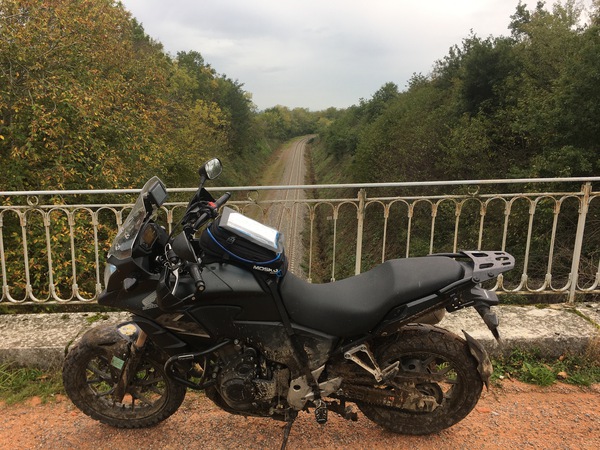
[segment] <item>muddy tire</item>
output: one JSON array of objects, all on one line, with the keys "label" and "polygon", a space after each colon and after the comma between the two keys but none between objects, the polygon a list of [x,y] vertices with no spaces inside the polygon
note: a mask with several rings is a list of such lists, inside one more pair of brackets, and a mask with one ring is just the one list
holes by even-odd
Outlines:
[{"label": "muddy tire", "polygon": [[145,355],[136,370],[134,378],[121,402],[116,402],[112,395],[119,379],[120,370],[114,366],[113,356],[120,357],[119,351],[127,347],[121,344],[106,346],[87,341],[81,341],[72,348],[66,358],[63,367],[63,382],[67,394],[76,407],[92,418],[106,424],[120,428],[140,428],[155,425],[173,414],[184,400],[186,389],[165,375],[162,363]]},{"label": "muddy tire", "polygon": [[[407,326],[397,335],[373,350],[380,367],[386,367],[396,361],[400,361],[400,370],[392,382],[411,384],[411,377],[417,389],[423,394],[435,397],[440,406],[430,412],[409,411],[357,402],[358,407],[370,420],[395,433],[417,435],[431,434],[452,426],[468,415],[478,402],[482,389],[483,383],[477,369],[477,362],[471,354],[465,340],[446,330],[436,327],[420,324]],[[393,386],[377,386],[393,391]]]}]

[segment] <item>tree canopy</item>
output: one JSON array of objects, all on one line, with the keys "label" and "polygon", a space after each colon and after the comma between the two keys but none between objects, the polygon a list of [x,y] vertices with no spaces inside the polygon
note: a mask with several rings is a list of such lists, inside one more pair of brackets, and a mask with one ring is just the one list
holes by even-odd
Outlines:
[{"label": "tree canopy", "polygon": [[258,153],[268,151],[268,138],[288,138],[294,133],[307,130],[306,126],[297,126],[294,120],[276,132],[262,128],[267,118],[259,120],[249,93],[244,90],[242,83],[217,73],[197,51],[181,51],[174,57],[166,54],[161,45],[146,34],[143,28],[124,8],[121,3],[110,0],[1,0],[0,5],[0,186],[3,190],[105,188],[138,186],[150,175],[160,175],[170,186],[193,185],[197,180],[196,168],[202,160],[217,155],[229,164],[225,182],[243,183],[250,174],[247,163]]},{"label": "tree canopy", "polygon": [[600,172],[600,3],[596,2],[588,23],[583,23],[581,10],[573,0],[548,8],[540,1],[532,11],[520,3],[510,21],[511,36],[483,38],[472,34],[451,49],[446,57],[436,63],[430,75],[415,74],[404,92],[394,92],[393,83],[386,84],[370,98],[344,111],[322,133],[326,151],[338,158],[352,158],[354,170],[347,176],[354,181],[388,181],[475,178],[592,176]]},{"label": "tree canopy", "polygon": [[190,185],[196,182],[196,166],[204,159],[217,154],[229,164],[225,182],[242,183],[248,180],[250,161],[269,151],[269,144],[319,130],[327,153],[352,163],[346,177],[354,181],[390,181],[450,178],[491,178],[495,172],[508,177],[593,175],[600,171],[600,4],[596,1],[586,24],[582,19],[582,11],[573,0],[548,8],[540,1],[532,10],[520,2],[509,22],[510,35],[484,38],[472,34],[450,49],[428,75],[414,74],[404,91],[392,82],[384,84],[372,97],[342,111],[334,108],[315,113],[303,108],[292,109],[279,105],[258,113],[242,82],[217,73],[196,50],[169,55],[120,4],[113,0],[4,0],[0,1],[0,187],[6,190],[71,188],[98,188],[138,186],[151,174],[158,174],[170,185]]}]

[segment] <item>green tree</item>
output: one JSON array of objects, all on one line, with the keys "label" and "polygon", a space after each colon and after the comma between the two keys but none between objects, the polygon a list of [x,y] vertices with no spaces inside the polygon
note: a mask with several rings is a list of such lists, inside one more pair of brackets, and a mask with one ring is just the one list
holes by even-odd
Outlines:
[{"label": "green tree", "polygon": [[156,148],[153,138],[158,111],[153,93],[165,83],[164,73],[155,66],[147,67],[148,58],[140,58],[134,46],[134,34],[137,30],[126,11],[109,0],[53,1],[5,0],[0,5],[0,104],[1,130],[0,153],[5,164],[0,168],[0,177],[4,186],[11,189],[121,186],[146,164],[145,158],[153,158]]}]

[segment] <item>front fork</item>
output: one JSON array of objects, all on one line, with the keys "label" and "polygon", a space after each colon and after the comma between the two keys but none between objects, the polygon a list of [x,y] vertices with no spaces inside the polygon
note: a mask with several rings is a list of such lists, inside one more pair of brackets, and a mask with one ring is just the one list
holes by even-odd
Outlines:
[{"label": "front fork", "polygon": [[119,381],[113,394],[114,399],[118,402],[122,402],[123,399],[127,391],[127,388],[131,383],[143,356],[147,339],[147,335],[143,330],[139,329],[137,339],[130,345],[130,355],[124,363]]}]

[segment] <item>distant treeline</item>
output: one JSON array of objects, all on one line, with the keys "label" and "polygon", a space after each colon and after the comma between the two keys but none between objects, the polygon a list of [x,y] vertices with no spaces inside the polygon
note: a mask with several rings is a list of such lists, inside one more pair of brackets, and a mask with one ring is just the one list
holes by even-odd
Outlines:
[{"label": "distant treeline", "polygon": [[483,38],[472,34],[450,50],[447,56],[436,63],[429,75],[414,74],[405,91],[400,92],[394,83],[386,83],[371,98],[343,111],[338,111],[334,121],[321,133],[326,153],[347,162],[344,177],[347,181],[360,182],[496,178],[590,176],[600,174],[600,3],[596,1],[586,22],[575,1],[570,0],[556,5],[549,11],[540,1],[532,11],[520,3],[510,18],[511,36]]}]

